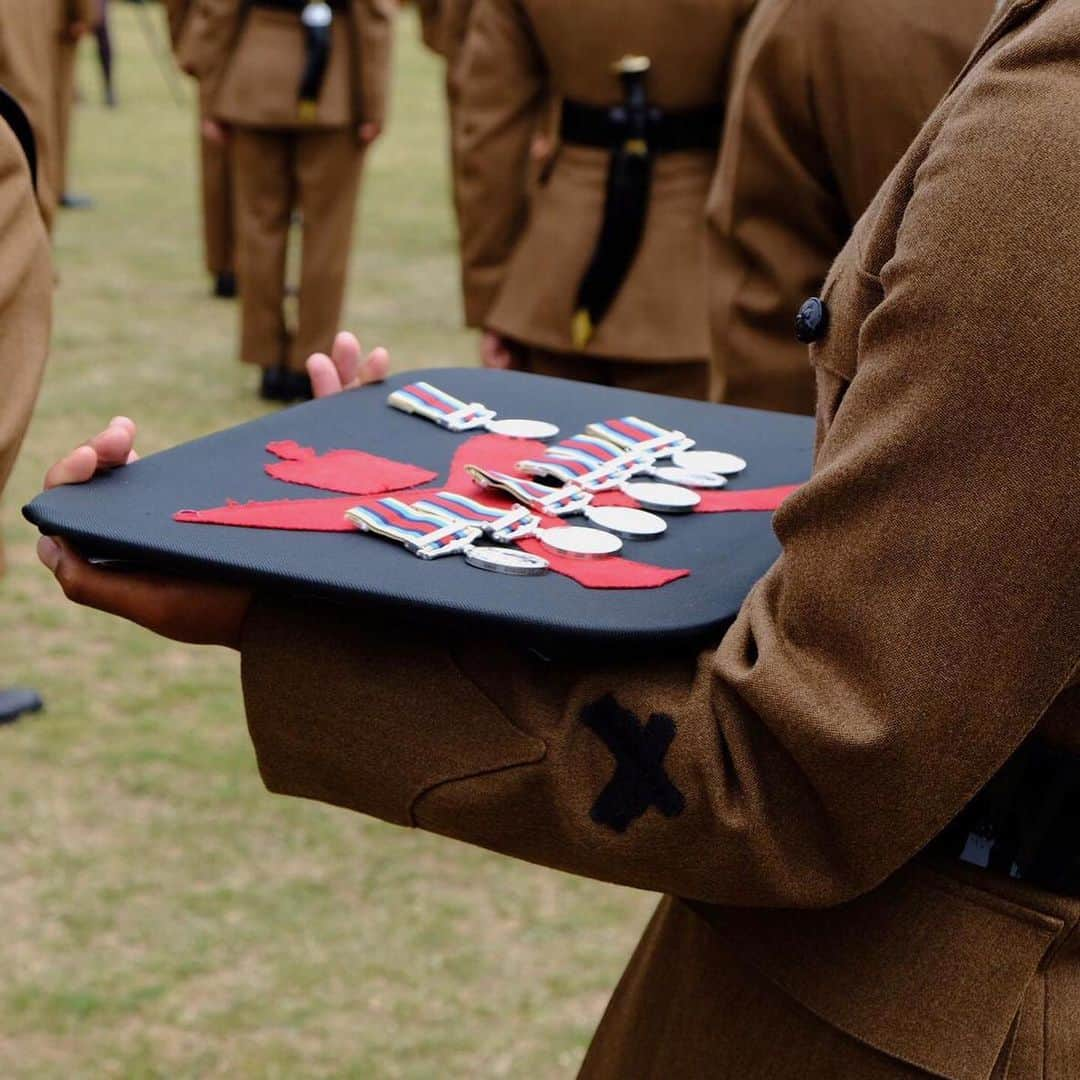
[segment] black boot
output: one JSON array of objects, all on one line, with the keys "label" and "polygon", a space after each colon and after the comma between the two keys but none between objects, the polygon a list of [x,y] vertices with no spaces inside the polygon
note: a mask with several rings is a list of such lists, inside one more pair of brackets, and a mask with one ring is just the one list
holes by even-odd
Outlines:
[{"label": "black boot", "polygon": [[213,295],[216,298],[227,299],[234,299],[238,294],[238,285],[235,273],[231,271],[225,271],[216,275],[213,290]]},{"label": "black boot", "polygon": [[0,725],[11,724],[18,720],[22,715],[39,712],[43,707],[43,702],[39,694],[32,690],[19,688],[0,689]]},{"label": "black boot", "polygon": [[283,402],[290,400],[286,393],[285,381],[289,373],[283,367],[263,368],[259,392],[261,398],[268,401]]},{"label": "black boot", "polygon": [[284,401],[306,401],[313,399],[313,392],[310,378],[306,372],[285,371],[283,385]]}]

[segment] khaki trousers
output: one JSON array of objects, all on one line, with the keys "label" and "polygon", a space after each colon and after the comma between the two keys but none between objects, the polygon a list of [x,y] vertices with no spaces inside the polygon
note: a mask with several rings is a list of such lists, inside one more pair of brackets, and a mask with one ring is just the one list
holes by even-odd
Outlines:
[{"label": "khaki trousers", "polygon": [[207,114],[207,102],[201,101],[200,112],[201,189],[204,233],[204,252],[207,271],[214,276],[235,270],[234,217],[229,148],[201,136],[201,121]]},{"label": "khaki trousers", "polygon": [[532,373],[646,392],[699,400],[709,400],[711,365],[704,361],[646,362],[588,357],[580,354],[558,353],[526,346],[515,364],[518,369]]},{"label": "khaki trousers", "polygon": [[53,162],[52,183],[58,198],[63,196],[67,188],[71,122],[74,103],[77,48],[77,42],[62,40],[57,49],[57,66],[55,87],[56,97],[56,152]]},{"label": "khaki trousers", "polygon": [[[237,126],[233,130],[231,152],[237,248],[237,271],[241,295],[241,361],[265,368],[280,366],[303,372],[306,357],[316,351],[329,352],[338,328],[344,297],[362,155],[353,128],[305,132],[254,129]],[[299,209],[303,223],[298,321],[294,333],[287,327],[284,312],[288,235],[294,209]]]},{"label": "khaki trousers", "polygon": [[56,145],[51,170],[50,181],[58,199],[65,194],[67,187],[71,123],[74,104],[77,51],[78,43],[63,38],[57,46],[55,81],[55,101]]}]

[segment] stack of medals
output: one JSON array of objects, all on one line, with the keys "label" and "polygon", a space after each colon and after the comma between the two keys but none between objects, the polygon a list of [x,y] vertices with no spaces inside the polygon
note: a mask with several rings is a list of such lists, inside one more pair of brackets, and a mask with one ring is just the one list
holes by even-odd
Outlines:
[{"label": "stack of medals", "polygon": [[[660,479],[695,487],[715,488],[724,486],[727,476],[737,474],[746,468],[748,462],[734,454],[716,451],[694,451],[695,441],[681,432],[662,428],[648,421],[632,416],[590,424],[587,429],[588,433],[613,444],[636,457],[652,460],[643,471]],[[671,459],[672,464],[668,466],[655,466],[655,460]]]},{"label": "stack of medals", "polygon": [[[666,531],[666,522],[651,511],[687,513],[699,505],[701,497],[693,488],[722,488],[728,475],[741,471],[747,463],[734,455],[711,451],[693,451],[694,440],[679,431],[666,429],[634,416],[590,424],[585,432],[554,445],[541,457],[518,462],[516,467],[529,476],[557,482],[560,487],[468,464],[466,470],[479,487],[498,490],[514,499],[514,508],[494,507],[454,492],[440,491],[410,504],[389,496],[350,510],[346,516],[359,528],[396,541],[421,558],[431,559],[450,554],[462,554],[471,566],[503,573],[529,575],[546,572],[549,564],[543,558],[516,549],[476,546],[481,536],[501,545],[532,537],[554,554],[579,558],[609,557],[622,549],[621,537],[643,540],[658,537]],[[391,392],[388,404],[455,432],[479,429],[514,438],[542,440],[559,434],[556,425],[531,420],[497,420],[495,411],[478,402],[467,403],[424,381]],[[592,505],[595,493],[619,490],[647,509]],[[599,528],[568,526],[543,527],[541,516],[568,517],[581,514]]]},{"label": "stack of medals", "polygon": [[[477,541],[485,536],[496,544],[510,544],[532,537],[552,552],[563,556],[589,558],[613,555],[621,549],[622,541],[612,534],[595,529],[571,526],[543,528],[540,516],[521,504],[508,508],[491,506],[457,493],[442,490],[410,504],[393,497],[385,497],[351,509],[345,516],[360,529],[400,543],[418,557],[429,560],[448,555],[462,554],[470,565],[482,569],[514,575],[532,575],[544,573],[550,566],[544,558],[514,548],[478,546]],[[574,512],[568,499],[564,512]],[[527,481],[518,481],[531,487],[542,488]],[[544,488],[548,495],[556,494],[549,488]]]}]

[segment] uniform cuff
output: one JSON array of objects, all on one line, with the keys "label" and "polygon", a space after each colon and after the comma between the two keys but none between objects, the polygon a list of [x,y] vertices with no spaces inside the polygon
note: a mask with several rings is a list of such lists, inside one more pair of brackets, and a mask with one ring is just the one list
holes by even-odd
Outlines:
[{"label": "uniform cuff", "polygon": [[444,648],[416,633],[372,625],[370,614],[326,607],[296,606],[257,597],[246,621],[242,643],[242,682],[249,729],[263,781],[271,792],[313,799],[352,809],[400,825],[414,825],[413,806],[423,794],[442,784],[542,760],[547,750],[543,741],[521,732],[458,666]]}]

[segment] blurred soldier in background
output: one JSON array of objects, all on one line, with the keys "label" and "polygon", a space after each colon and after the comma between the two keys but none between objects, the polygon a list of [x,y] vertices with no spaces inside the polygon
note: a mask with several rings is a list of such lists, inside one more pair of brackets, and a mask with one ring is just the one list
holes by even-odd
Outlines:
[{"label": "blurred soldier in background", "polygon": [[[459,174],[464,295],[467,323],[483,330],[482,360],[486,364],[699,398],[708,396],[711,373],[705,278],[705,204],[717,157],[731,50],[752,0],[691,0],[680,5],[678,20],[644,0],[615,5],[594,0],[548,3],[477,0],[470,21],[460,68]],[[545,176],[530,192],[528,179],[535,141],[552,101],[561,102],[561,132]]]},{"label": "blurred soldier in background", "polygon": [[733,72],[721,158],[709,203],[712,261],[710,266],[717,316],[714,322],[715,396],[732,404],[813,414],[815,393],[805,342],[797,340],[793,322],[803,300],[819,291],[828,269],[873,196],[960,69],[990,17],[994,0],[884,0],[873,4],[851,0],[760,0],[743,36]]},{"label": "blurred soldier in background", "polygon": [[452,194],[456,216],[460,219],[460,200],[459,193],[460,159],[458,140],[462,69],[461,61],[469,19],[475,0],[418,0],[423,38],[426,45],[443,57],[446,63],[446,96],[447,100]]},{"label": "blurred soldier in background", "polygon": [[56,152],[53,158],[53,175],[52,184],[58,196],[60,206],[67,208],[89,208],[93,200],[70,193],[67,186],[72,113],[76,94],[75,80],[78,43],[96,24],[100,16],[97,0],[50,0],[57,8],[58,32],[54,42],[55,58],[55,94]]},{"label": "blurred soldier in background", "polygon": [[98,17],[94,29],[97,45],[99,63],[102,75],[105,106],[111,108],[117,105],[113,71],[113,61],[114,57],[109,20],[108,0],[98,0]]},{"label": "blurred soldier in background", "polygon": [[[0,90],[0,309],[4,312],[0,324],[0,494],[8,480],[29,421],[40,383],[48,348],[53,282],[48,240],[39,208],[34,205],[34,174],[38,167],[31,124],[15,100]],[[0,724],[11,722],[24,713],[41,709],[41,699],[34,691],[4,688],[0,683]],[[9,42],[11,0],[0,2],[0,29],[5,47]],[[0,537],[0,576],[4,571],[3,545]]]},{"label": "blurred soldier in background", "polygon": [[[229,150],[223,141],[203,130],[210,117],[205,82],[199,89],[198,117],[201,175],[201,194],[205,263],[213,282],[213,296],[226,299],[235,298],[237,291],[235,252],[235,230]],[[180,55],[184,30],[194,24],[191,16],[194,0],[165,0],[170,37],[175,52]]]},{"label": "blurred soldier in background", "polygon": [[[309,353],[330,351],[343,305],[359,178],[364,151],[380,133],[385,119],[394,4],[391,0],[334,0],[330,4],[287,0],[198,0],[180,48],[183,67],[198,77],[210,109],[209,134],[231,142],[242,315],[240,360],[262,367],[261,396],[284,401],[310,396],[310,381],[303,366]],[[298,323],[294,332],[286,325],[284,307],[288,233],[294,209],[300,209],[303,224]]]},{"label": "blurred soldier in background", "polygon": [[46,227],[52,229],[59,196],[55,186],[57,142],[55,67],[57,42],[62,31],[60,11],[54,0],[0,0],[0,84],[18,100],[32,127],[36,146],[37,174],[37,196]]}]

